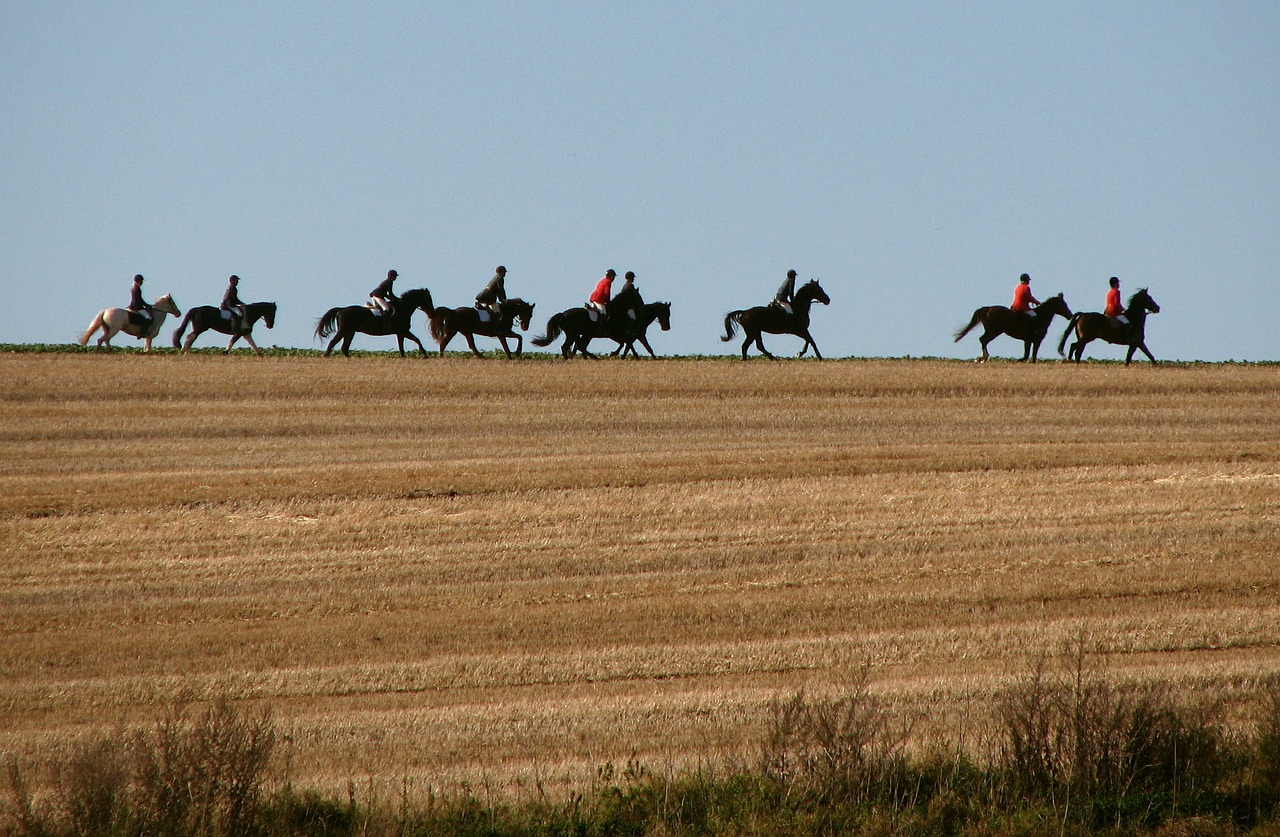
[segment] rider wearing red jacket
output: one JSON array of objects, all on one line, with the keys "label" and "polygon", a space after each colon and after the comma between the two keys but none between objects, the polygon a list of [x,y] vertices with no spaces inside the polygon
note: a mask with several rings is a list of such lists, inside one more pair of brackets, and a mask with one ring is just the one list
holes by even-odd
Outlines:
[{"label": "rider wearing red jacket", "polygon": [[1032,304],[1038,305],[1039,301],[1033,295],[1030,288],[1030,276],[1025,273],[1020,276],[1019,284],[1015,288],[1013,301],[1010,307],[1012,311],[1028,314],[1033,314]]},{"label": "rider wearing red jacket", "polygon": [[1124,312],[1124,308],[1121,301],[1121,296],[1119,288],[1120,283],[1118,277],[1111,277],[1109,281],[1110,288],[1107,293],[1104,314],[1108,317],[1116,319],[1121,325],[1128,325],[1128,320]]},{"label": "rider wearing red jacket", "polygon": [[616,275],[614,269],[608,269],[605,275],[596,285],[588,300],[588,307],[593,308],[602,315],[607,314],[606,305],[611,300],[612,283]]}]

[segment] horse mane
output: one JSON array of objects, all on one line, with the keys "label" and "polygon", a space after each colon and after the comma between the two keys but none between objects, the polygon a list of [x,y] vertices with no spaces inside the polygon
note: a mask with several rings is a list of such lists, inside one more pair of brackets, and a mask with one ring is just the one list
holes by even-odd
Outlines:
[{"label": "horse mane", "polygon": [[1139,289],[1130,296],[1126,304],[1126,308],[1131,307],[1135,304],[1135,301],[1144,296],[1149,296],[1148,292],[1148,288],[1144,287]]}]

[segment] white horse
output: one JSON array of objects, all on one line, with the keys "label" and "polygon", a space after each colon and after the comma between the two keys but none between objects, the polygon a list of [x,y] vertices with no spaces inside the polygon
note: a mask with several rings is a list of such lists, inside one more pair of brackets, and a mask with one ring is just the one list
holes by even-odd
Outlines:
[{"label": "white horse", "polygon": [[103,333],[96,345],[111,348],[110,339],[120,332],[145,340],[145,351],[150,353],[152,341],[159,333],[168,313],[179,317],[181,312],[172,299],[171,295],[167,294],[158,298],[152,306],[153,316],[148,326],[136,326],[131,321],[130,312],[123,308],[109,308],[102,311],[96,316],[88,329],[79,339],[80,346],[86,345],[93,334],[101,329]]}]

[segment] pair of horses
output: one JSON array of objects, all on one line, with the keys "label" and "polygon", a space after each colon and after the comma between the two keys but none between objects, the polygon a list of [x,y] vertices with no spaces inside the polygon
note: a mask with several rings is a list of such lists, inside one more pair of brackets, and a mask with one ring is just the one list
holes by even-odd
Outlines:
[{"label": "pair of horses", "polygon": [[[980,339],[982,351],[979,362],[989,360],[988,344],[999,335],[1006,334],[1024,342],[1023,361],[1036,362],[1039,347],[1046,335],[1054,316],[1060,315],[1068,320],[1068,325],[1059,342],[1058,352],[1069,360],[1081,362],[1086,345],[1095,339],[1129,347],[1124,364],[1129,365],[1136,351],[1141,350],[1153,364],[1158,363],[1145,344],[1145,321],[1148,313],[1158,313],[1160,309],[1145,287],[1130,296],[1125,312],[1129,323],[1125,325],[1101,313],[1091,312],[1072,313],[1061,293],[1042,302],[1030,315],[1013,311],[1004,306],[987,306],[976,310],[968,324],[955,333],[955,342],[959,341],[980,324],[985,328]],[[1073,332],[1077,339],[1065,355],[1063,348]]]},{"label": "pair of horses", "polygon": [[448,343],[458,334],[462,334],[475,356],[482,356],[474,342],[474,336],[490,336],[499,340],[508,358],[514,357],[507,341],[511,337],[517,341],[514,356],[522,354],[523,338],[515,329],[517,323],[521,331],[527,331],[535,305],[518,298],[511,298],[499,304],[497,315],[484,320],[475,307],[453,308],[435,307],[429,289],[419,288],[401,294],[389,314],[375,314],[368,306],[358,305],[332,308],[320,318],[315,333],[321,339],[332,337],[323,355],[328,357],[340,342],[343,356],[349,356],[351,343],[356,333],[380,336],[396,335],[400,356],[405,357],[405,339],[412,340],[418,347],[421,355],[425,357],[427,352],[421,341],[410,329],[412,317],[419,309],[428,315],[432,337],[438,342],[440,355],[444,356]]},{"label": "pair of horses", "polygon": [[[269,329],[274,327],[276,305],[273,301],[247,304],[243,323],[239,331],[219,307],[199,306],[190,310],[172,337],[174,348],[179,347],[183,332],[191,325],[192,331],[181,348],[184,353],[189,351],[194,340],[204,331],[213,330],[233,335],[225,351],[229,351],[238,340],[244,339],[260,357],[263,353],[252,339],[251,332],[254,324],[261,318]],[[100,347],[111,348],[110,340],[117,334],[123,333],[145,340],[145,351],[150,352],[154,338],[158,336],[167,315],[181,316],[181,312],[169,294],[164,294],[152,306],[153,316],[149,319],[123,308],[107,308],[99,313],[78,341],[83,347],[97,331],[103,332],[96,343]]]},{"label": "pair of horses", "polygon": [[546,347],[563,335],[564,341],[561,347],[562,358],[568,359],[577,354],[594,359],[598,357],[587,349],[591,341],[597,338],[611,339],[618,345],[613,354],[624,358],[630,355],[639,358],[635,345],[638,341],[654,358],[656,354],[647,340],[647,329],[656,321],[663,332],[670,329],[670,302],[654,302],[641,305],[638,309],[610,309],[607,316],[593,319],[590,311],[584,307],[571,308],[553,315],[549,320],[544,334],[531,340],[535,346]]}]

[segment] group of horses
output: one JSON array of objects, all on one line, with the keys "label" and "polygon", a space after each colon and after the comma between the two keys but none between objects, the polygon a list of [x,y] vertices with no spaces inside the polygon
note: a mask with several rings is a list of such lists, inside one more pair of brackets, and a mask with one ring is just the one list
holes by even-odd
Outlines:
[{"label": "group of horses", "polygon": [[[412,341],[424,357],[429,353],[411,329],[412,318],[419,310],[426,314],[441,356],[455,336],[461,334],[476,357],[483,357],[473,340],[477,335],[497,339],[508,359],[523,354],[523,331],[528,331],[535,305],[519,298],[509,298],[486,313],[475,307],[435,307],[429,289],[421,288],[403,292],[388,313],[375,312],[367,304],[330,308],[319,320],[314,333],[318,339],[331,338],[323,354],[328,357],[339,344],[347,357],[355,334],[396,337],[400,355],[405,357],[405,339]],[[968,324],[954,334],[957,342],[979,325],[983,325],[981,362],[989,359],[988,344],[1002,333],[1024,342],[1023,360],[1034,362],[1054,316],[1061,315],[1069,321],[1057,350],[1070,360],[1082,361],[1085,346],[1094,339],[1127,346],[1126,366],[1139,349],[1155,364],[1155,358],[1145,345],[1145,316],[1161,310],[1144,287],[1131,297],[1126,308],[1127,326],[1100,313],[1072,313],[1061,293],[1044,301],[1030,313],[1017,313],[1002,305],[977,308]],[[592,339],[605,338],[617,343],[613,355],[640,357],[634,345],[639,342],[653,358],[657,356],[645,335],[655,321],[663,331],[670,330],[670,302],[653,302],[635,309],[611,310],[601,316],[583,307],[571,308],[551,316],[544,334],[531,340],[535,346],[544,347],[563,337],[561,357],[598,357],[588,350]],[[828,295],[817,280],[810,280],[797,290],[788,310],[777,303],[733,311],[725,315],[723,342],[731,341],[740,328],[744,336],[740,354],[745,361],[753,344],[764,357],[775,358],[763,345],[762,334],[792,334],[804,340],[799,357],[811,349],[819,360],[822,356],[809,330],[811,305],[831,303]],[[225,352],[242,339],[259,355],[263,354],[251,337],[258,320],[273,329],[277,310],[274,301],[246,304],[240,323],[219,307],[203,306],[191,309],[173,334],[172,344],[186,353],[200,334],[210,330],[232,335]],[[122,332],[144,340],[148,352],[167,315],[182,316],[168,293],[155,301],[150,319],[118,307],[101,311],[78,341],[85,346],[96,331],[103,331],[97,345],[109,348],[112,336]],[[1077,338],[1065,354],[1064,347],[1073,332]],[[515,339],[514,354],[507,340]]]}]

